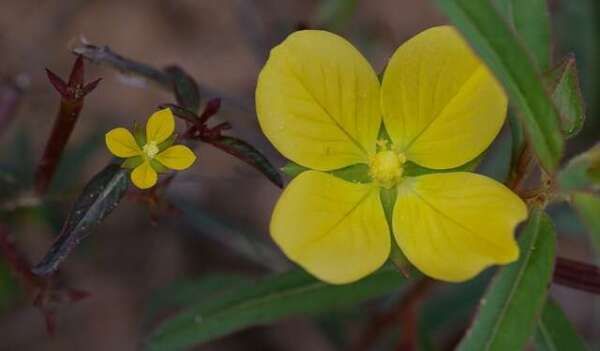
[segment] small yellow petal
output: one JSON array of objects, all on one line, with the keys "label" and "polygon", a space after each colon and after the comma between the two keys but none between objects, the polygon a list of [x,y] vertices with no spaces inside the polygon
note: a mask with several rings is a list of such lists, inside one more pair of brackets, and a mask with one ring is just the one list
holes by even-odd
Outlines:
[{"label": "small yellow petal", "polygon": [[409,40],[396,50],[385,71],[382,86],[381,103],[385,126],[391,138],[400,150],[405,153],[408,159],[425,167],[437,169],[446,169],[459,166],[475,158],[489,146],[500,130],[506,116],[507,99],[500,85],[484,64],[472,51],[466,42],[453,27],[441,26],[425,30]]},{"label": "small yellow petal", "polygon": [[195,154],[186,146],[182,145],[176,145],[168,148],[157,155],[156,158],[161,164],[168,168],[176,170],[183,170],[190,167],[194,162],[196,158]]},{"label": "small yellow petal", "polygon": [[155,170],[151,166],[149,161],[146,160],[140,165],[134,169],[131,173],[131,179],[135,186],[141,189],[146,189],[150,188],[156,184],[158,176]]},{"label": "small yellow petal", "polygon": [[105,141],[107,146],[111,153],[118,157],[125,158],[136,156],[141,154],[141,149],[137,144],[133,135],[127,129],[123,128],[115,128],[108,132],[105,136]]},{"label": "small yellow petal", "polygon": [[493,264],[506,264],[514,261],[518,258],[519,250],[514,237],[515,226],[527,217],[527,209],[522,200],[503,185],[489,178],[472,173],[457,172],[432,174],[407,179],[399,186],[397,198],[393,213],[393,230],[397,243],[411,263],[428,276],[441,280],[456,282],[470,279],[487,267]]},{"label": "small yellow petal", "polygon": [[289,258],[320,279],[333,284],[349,283],[362,278],[379,268],[389,256],[390,248],[390,235],[379,195],[379,188],[369,184],[354,184],[328,174],[315,171],[306,171],[293,179],[281,196],[273,212],[270,228],[271,234],[274,240]]},{"label": "small yellow petal", "polygon": [[157,144],[161,143],[167,139],[173,134],[175,127],[175,123],[173,115],[170,109],[166,108],[167,109],[160,110],[152,114],[148,121],[146,125],[146,142],[149,143],[153,142]]},{"label": "small yellow petal", "polygon": [[319,170],[331,170],[358,163],[368,163],[368,157],[375,153],[375,144],[381,123],[379,107],[379,82],[375,73],[365,58],[349,43],[341,37],[325,31],[307,30],[293,33],[279,45],[272,49],[268,60],[259,76],[256,91],[256,109],[261,129],[276,148],[287,158],[303,166]]}]

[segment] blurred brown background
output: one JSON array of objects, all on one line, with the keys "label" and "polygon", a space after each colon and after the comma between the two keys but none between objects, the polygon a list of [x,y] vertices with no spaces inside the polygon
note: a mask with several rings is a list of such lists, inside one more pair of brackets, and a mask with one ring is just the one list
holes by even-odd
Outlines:
[{"label": "blurred brown background", "polygon": [[[397,46],[422,29],[446,22],[429,1],[389,0],[359,1],[352,15],[341,23],[326,22],[322,1],[240,0],[186,0],[168,1],[66,0],[62,1],[0,0],[0,77],[16,78],[27,87],[15,119],[0,141],[0,157],[26,173],[32,169],[40,156],[57,110],[58,96],[49,86],[43,68],[47,67],[62,76],[66,76],[75,57],[69,52],[83,40],[106,46],[123,55],[159,67],[175,63],[184,68],[204,86],[224,98],[224,108],[219,117],[234,124],[233,133],[260,148],[278,168],[284,162],[260,133],[253,110],[253,94],[257,75],[268,54],[268,50],[299,26],[327,26],[345,36],[361,50],[379,72]],[[226,230],[208,229],[212,233],[180,224],[179,218],[163,217],[157,226],[150,225],[147,210],[135,202],[125,201],[64,264],[63,271],[69,284],[93,293],[89,299],[60,310],[56,338],[46,336],[42,319],[23,297],[14,299],[0,316],[0,350],[136,350],[148,329],[143,320],[146,306],[154,290],[181,278],[201,276],[205,272],[224,270],[257,273],[264,271],[261,266],[238,258],[210,235],[226,237]],[[86,69],[87,79],[104,78],[98,88],[89,97],[68,148],[72,151],[90,146],[78,164],[62,174],[65,189],[52,199],[56,225],[40,222],[31,214],[23,214],[17,243],[32,261],[38,260],[48,247],[67,210],[84,183],[111,158],[103,146],[103,133],[116,126],[130,126],[134,120],[143,121],[160,103],[173,101],[171,95],[150,83],[120,74],[109,68],[88,63]],[[180,174],[171,188],[169,196],[195,203],[199,208],[255,235],[267,237],[270,212],[280,191],[253,169],[233,158],[207,145],[197,147],[198,162],[193,168]],[[253,328],[198,348],[204,350],[339,350],[308,319],[294,319],[269,327]],[[556,57],[575,49],[583,74],[597,72],[589,60],[590,48],[576,41],[589,34],[589,28],[567,26],[577,22],[579,8],[566,0],[552,2]],[[586,294],[558,287],[552,289],[572,319],[589,338],[598,337],[598,315],[590,305],[599,303]],[[590,260],[589,246],[570,211],[558,208],[562,255]],[[596,128],[571,146],[571,153],[588,147],[598,135]],[[590,77],[583,77],[589,102],[597,92]],[[598,122],[592,119],[588,124],[598,127]]]}]

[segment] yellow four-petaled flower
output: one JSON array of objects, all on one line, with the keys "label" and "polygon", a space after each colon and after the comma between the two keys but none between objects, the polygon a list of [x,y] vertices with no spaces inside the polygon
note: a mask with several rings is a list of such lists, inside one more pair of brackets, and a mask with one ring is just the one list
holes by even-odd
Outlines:
[{"label": "yellow four-petaled flower", "polygon": [[[396,242],[411,263],[427,275],[441,280],[460,281],[467,280],[492,264],[506,264],[518,259],[519,251],[514,236],[514,227],[528,216],[524,202],[502,184],[481,175],[465,172],[450,172],[411,176],[403,172],[408,162],[436,170],[456,168],[475,158],[489,146],[500,130],[506,117],[507,98],[495,78],[452,27],[442,26],[429,29],[417,35],[398,48],[387,65],[381,85],[372,68],[354,47],[342,38],[329,32],[311,30],[295,32],[273,50],[259,77],[256,92],[256,106],[260,125],[266,136],[286,158],[311,169],[294,178],[283,192],[274,210],[270,227],[272,237],[288,257],[322,280],[332,283],[348,283],[359,279],[378,269],[388,257],[391,249],[390,230],[380,198],[381,189],[395,189],[397,194],[392,214],[391,227]],[[334,176],[329,171],[361,163],[369,166],[370,183],[353,183]],[[378,138],[383,123],[392,144]]]},{"label": "yellow four-petaled flower", "polygon": [[106,144],[111,153],[118,157],[127,159],[123,165],[132,168],[131,177],[132,182],[140,189],[146,189],[155,185],[158,177],[157,173],[165,169],[183,170],[190,167],[194,162],[196,157],[190,149],[183,145],[171,145],[175,126],[174,118],[170,109],[164,109],[154,113],[147,121],[145,134],[134,136],[130,131],[124,128],[115,128],[108,132],[105,137]]}]

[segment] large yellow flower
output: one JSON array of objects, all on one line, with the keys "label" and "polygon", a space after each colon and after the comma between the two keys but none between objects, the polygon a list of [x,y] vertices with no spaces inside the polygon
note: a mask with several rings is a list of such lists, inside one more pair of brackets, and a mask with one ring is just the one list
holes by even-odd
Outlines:
[{"label": "large yellow flower", "polygon": [[[353,46],[340,37],[329,32],[310,30],[295,32],[273,50],[259,77],[256,92],[256,106],[260,125],[266,136],[285,157],[309,169],[293,179],[282,194],[273,212],[270,229],[272,237],[288,257],[319,278],[330,283],[348,283],[359,279],[378,269],[388,257],[391,249],[390,230],[381,201],[381,189],[393,189],[397,194],[390,223],[396,242],[411,263],[429,276],[445,281],[464,281],[492,264],[504,264],[517,260],[519,253],[513,232],[516,225],[527,217],[527,209],[522,200],[501,184],[487,177],[467,172],[432,173],[418,176],[406,173],[407,166],[414,164],[435,170],[456,168],[475,158],[487,148],[498,133],[506,117],[507,99],[499,83],[452,27],[443,26],[431,28],[417,35],[398,48],[388,63],[381,85],[374,70]],[[348,182],[328,172],[356,164],[367,164],[371,181],[367,183]],[[383,124],[392,143],[377,139]]]},{"label": "large yellow flower", "polygon": [[183,145],[172,145],[175,126],[175,122],[171,110],[167,108],[156,112],[148,119],[145,132],[137,133],[135,137],[130,131],[124,128],[115,128],[108,132],[105,137],[106,144],[111,153],[118,157],[127,159],[122,166],[133,169],[131,176],[132,183],[141,189],[146,189],[155,185],[158,177],[157,172],[167,169],[182,170],[190,167],[196,159],[194,153],[187,147]]}]

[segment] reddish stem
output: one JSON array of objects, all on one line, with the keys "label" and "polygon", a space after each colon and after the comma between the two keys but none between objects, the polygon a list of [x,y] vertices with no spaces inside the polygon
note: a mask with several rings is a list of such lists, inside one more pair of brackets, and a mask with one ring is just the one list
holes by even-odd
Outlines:
[{"label": "reddish stem", "polygon": [[572,288],[600,295],[600,267],[593,265],[569,259],[558,257],[556,262],[553,280],[555,283]]},{"label": "reddish stem", "polygon": [[100,80],[100,78],[84,86],[84,65],[82,57],[79,56],[73,66],[68,83],[66,83],[59,77],[51,71],[47,69],[48,79],[61,96],[60,108],[54,123],[50,138],[48,140],[42,157],[38,165],[35,176],[35,190],[38,195],[44,195],[47,191],[54,175],[60,158],[71,135],[83,106],[85,96],[95,89]]},{"label": "reddish stem", "polygon": [[5,259],[12,274],[19,281],[26,292],[33,301],[33,305],[41,312],[46,323],[46,329],[49,335],[54,335],[56,328],[56,315],[58,308],[61,304],[77,302],[91,295],[87,292],[82,290],[64,287],[57,283],[56,276],[50,277],[42,277],[35,275],[31,272],[31,266],[22,254],[10,240],[8,231],[4,226],[0,224],[0,252]]}]

